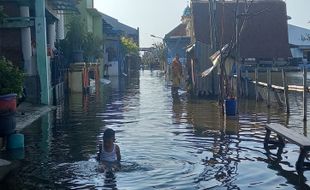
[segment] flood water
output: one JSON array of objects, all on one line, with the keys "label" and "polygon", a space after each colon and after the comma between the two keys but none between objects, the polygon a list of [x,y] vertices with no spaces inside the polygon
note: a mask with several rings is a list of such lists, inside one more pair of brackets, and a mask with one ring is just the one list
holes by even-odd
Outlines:
[{"label": "flood water", "polygon": [[[196,189],[309,189],[310,172],[304,172],[304,178],[295,171],[295,165],[299,152],[299,147],[292,144],[287,144],[282,155],[282,159],[280,163],[273,160],[264,148],[263,143],[265,132],[264,128],[256,124],[261,124],[269,122],[277,122],[287,125],[300,133],[308,134],[308,127],[302,123],[302,110],[298,101],[291,102],[292,114],[288,117],[282,110],[277,108],[267,109],[264,103],[257,104],[253,101],[241,101],[241,108],[239,118],[224,118],[215,100],[192,100],[183,95],[178,98],[171,98],[170,87],[156,71],[141,71],[139,76],[134,76],[111,83],[113,87],[101,87],[99,92],[84,97],[79,94],[72,94],[65,106],[59,106],[56,112],[48,114],[23,131],[26,139],[24,159],[17,161],[18,167],[5,180],[0,186],[0,189],[118,189],[122,190],[181,189],[187,190]],[[100,166],[96,159],[97,146],[103,130],[108,127],[114,129],[116,133],[116,140],[121,149],[122,157],[121,170],[114,173],[106,173],[100,170]],[[14,156],[9,153],[8,157]]]}]

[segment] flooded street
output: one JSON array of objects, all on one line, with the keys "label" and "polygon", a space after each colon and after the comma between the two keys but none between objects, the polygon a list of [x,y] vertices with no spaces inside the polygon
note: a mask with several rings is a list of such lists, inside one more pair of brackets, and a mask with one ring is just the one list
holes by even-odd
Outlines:
[{"label": "flooded street", "polygon": [[[72,94],[65,105],[58,107],[57,111],[45,116],[23,131],[25,135],[25,149],[24,158],[16,163],[20,166],[8,176],[0,186],[0,189],[109,189],[132,190],[165,189],[292,189],[309,189],[310,172],[304,172],[305,181],[295,170],[295,163],[298,157],[299,147],[291,144],[287,144],[282,155],[283,160],[279,163],[272,161],[264,148],[263,142],[265,133],[265,128],[253,124],[257,123],[276,122],[287,125],[300,133],[308,134],[310,130],[303,126],[301,103],[292,95],[291,116],[287,117],[282,110],[276,108],[268,110],[263,102],[256,105],[255,101],[242,101],[239,118],[223,118],[216,101],[208,100],[190,100],[184,94],[174,100],[171,96],[170,87],[157,71],[141,71],[139,76],[134,76],[112,83],[111,91],[102,86],[99,92],[84,97],[80,94]],[[120,146],[123,160],[121,170],[114,173],[105,173],[99,170],[99,165],[95,158],[98,150],[97,146],[104,130],[108,127],[114,129],[116,133],[116,142]],[[4,155],[10,158],[14,155]]]}]

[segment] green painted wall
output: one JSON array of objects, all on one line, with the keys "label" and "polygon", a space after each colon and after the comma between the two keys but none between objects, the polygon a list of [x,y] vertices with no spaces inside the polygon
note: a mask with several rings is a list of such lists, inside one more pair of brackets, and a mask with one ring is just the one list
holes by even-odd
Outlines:
[{"label": "green painted wall", "polygon": [[[87,32],[91,32],[102,39],[103,38],[102,27],[102,19],[100,13],[99,15],[99,11],[96,15],[96,11],[97,10],[93,9],[93,0],[82,0],[78,6],[79,11],[80,13],[79,15],[84,23],[85,23],[86,28],[85,28]],[[65,25],[67,25],[70,21],[71,18],[75,16],[73,15],[65,15]],[[65,33],[67,32],[67,28],[65,26]]]}]

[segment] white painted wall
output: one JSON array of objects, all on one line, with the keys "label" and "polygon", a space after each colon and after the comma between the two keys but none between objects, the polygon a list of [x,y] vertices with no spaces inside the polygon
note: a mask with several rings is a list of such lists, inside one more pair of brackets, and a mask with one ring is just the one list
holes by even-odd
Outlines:
[{"label": "white painted wall", "polygon": [[109,75],[112,76],[119,76],[119,62],[117,61],[112,61],[107,63],[112,66],[109,67]]}]

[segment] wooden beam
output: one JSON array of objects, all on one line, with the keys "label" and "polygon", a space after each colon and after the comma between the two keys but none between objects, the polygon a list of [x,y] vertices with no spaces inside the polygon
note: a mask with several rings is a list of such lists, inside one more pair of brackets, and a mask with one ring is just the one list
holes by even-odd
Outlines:
[{"label": "wooden beam", "polygon": [[267,70],[267,103],[268,109],[271,105],[271,94],[272,86],[271,79],[272,81],[271,76],[271,70],[269,67]]},{"label": "wooden beam", "polygon": [[34,18],[30,17],[29,18],[21,17],[12,17],[10,18],[4,18],[2,23],[0,23],[0,28],[25,28],[34,26]]},{"label": "wooden beam", "polygon": [[283,68],[282,70],[282,76],[284,91],[284,97],[286,108],[286,112],[289,113],[290,113],[289,102],[288,91],[288,87],[286,73]]},{"label": "wooden beam", "polygon": [[303,111],[304,121],[307,121],[307,88],[308,90],[307,85],[307,67],[308,66],[304,65],[303,70]]},{"label": "wooden beam", "polygon": [[260,100],[259,99],[258,86],[258,69],[256,66],[255,71],[255,89],[256,101]]}]

